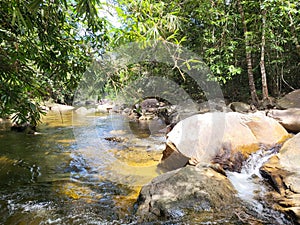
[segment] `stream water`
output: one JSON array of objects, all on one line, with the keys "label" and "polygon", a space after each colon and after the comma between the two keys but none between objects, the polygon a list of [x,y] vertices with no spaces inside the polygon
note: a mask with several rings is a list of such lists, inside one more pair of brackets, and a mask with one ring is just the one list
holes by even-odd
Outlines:
[{"label": "stream water", "polygon": [[[27,135],[23,133],[0,131],[0,224],[120,224],[136,224],[133,214],[133,207],[141,187],[153,178],[158,175],[156,168],[164,148],[165,136],[160,131],[165,125],[159,121],[153,121],[149,123],[132,122],[120,115],[95,114],[83,115],[67,112],[62,114],[51,112],[43,119],[43,124],[38,127],[39,133],[35,135]],[[253,155],[240,174],[228,172],[228,176],[239,192],[240,197],[257,208],[258,213],[264,213],[279,218],[279,224],[285,221],[280,214],[265,210],[263,205],[255,200],[255,193],[263,191],[260,184],[254,180],[260,176],[258,172],[259,164],[269,157],[272,153],[261,153]],[[213,220],[204,224],[220,224]]]},{"label": "stream water", "polygon": [[228,178],[238,192],[238,196],[247,203],[248,203],[250,208],[257,212],[264,220],[269,221],[275,221],[272,223],[279,224],[293,224],[288,221],[283,214],[271,209],[266,203],[262,201],[264,195],[268,191],[263,181],[264,180],[261,175],[259,170],[272,156],[278,153],[279,147],[275,146],[274,148],[268,149],[262,148],[256,152],[251,155],[244,164],[240,173],[236,172],[227,171],[226,173]]},{"label": "stream water", "polygon": [[128,215],[132,214],[133,206],[141,186],[157,176],[156,167],[164,147],[164,135],[158,132],[163,126],[159,121],[153,122],[152,127],[146,124],[131,122],[119,115],[77,115],[70,112],[61,115],[57,113],[50,113],[45,117],[37,135],[27,135],[23,133],[8,132],[2,131],[0,135],[0,224],[114,224],[129,223]]}]

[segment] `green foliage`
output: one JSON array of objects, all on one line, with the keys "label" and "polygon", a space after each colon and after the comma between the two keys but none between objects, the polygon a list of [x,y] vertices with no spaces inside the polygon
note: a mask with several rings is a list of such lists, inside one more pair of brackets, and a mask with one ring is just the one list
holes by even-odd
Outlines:
[{"label": "green foliage", "polygon": [[[153,0],[133,1],[119,1],[116,9],[123,23],[120,29],[116,31],[117,37],[112,45],[117,46],[131,41],[166,40],[176,44],[180,44],[200,55],[209,66],[214,75],[213,79],[217,81],[226,88],[226,84],[232,80],[242,80],[236,77],[247,77],[247,68],[245,50],[252,55],[255,82],[257,87],[261,87],[261,76],[259,67],[262,41],[262,15],[266,12],[265,38],[266,42],[265,51],[265,64],[271,94],[277,95],[284,89],[288,90],[290,85],[285,84],[289,82],[299,88],[297,77],[299,73],[299,51],[300,21],[298,16],[300,8],[299,1],[293,0],[286,0],[282,1],[272,0],[250,1],[241,1],[244,10],[246,23],[248,31],[244,34],[242,20],[238,9],[237,0],[230,1],[216,0],[208,0],[196,1],[192,0],[182,1],[172,1],[166,0],[158,2]],[[249,46],[245,46],[247,41]]]},{"label": "green foliage", "polygon": [[23,1],[13,0],[0,1],[0,88],[1,105],[0,110],[0,117],[12,115],[15,122],[20,123],[29,122],[35,126],[40,119],[41,108],[38,103],[51,97],[56,101],[63,103],[70,101],[81,77],[87,66],[92,61],[93,49],[101,49],[107,41],[107,37],[104,33],[105,29],[105,21],[97,16],[96,5],[96,1],[92,0],[81,0],[76,2],[63,0],[48,1],[38,0],[25,0]]},{"label": "green foliage", "polygon": [[[265,66],[270,93],[276,95],[294,88],[300,87],[299,76],[300,47],[299,40],[300,33],[299,0],[282,0],[240,1],[244,10],[247,32],[243,32],[242,19],[238,9],[238,0],[226,1],[221,0],[181,1],[128,0],[114,1],[110,5],[99,0],[1,0],[0,8],[0,117],[14,115],[15,121],[19,123],[27,122],[36,125],[40,118],[41,109],[40,105],[42,101],[51,98],[60,103],[71,103],[74,93],[84,73],[99,73],[96,80],[92,81],[86,76],[81,85],[88,85],[93,81],[97,88],[87,93],[98,97],[101,91],[112,95],[140,77],[155,76],[163,76],[175,81],[196,98],[202,97],[201,91],[193,81],[183,72],[181,67],[166,65],[152,61],[129,64],[125,66],[99,64],[91,70],[86,70],[93,58],[99,56],[108,51],[131,42],[140,42],[146,49],[148,41],[165,41],[182,46],[196,53],[210,68],[214,76],[208,74],[207,78],[218,82],[224,87],[225,93],[232,94],[231,87],[238,84],[244,93],[247,88],[247,68],[245,52],[251,53],[256,87],[261,87],[260,61],[263,29],[265,29]],[[103,5],[113,7],[122,26],[114,27],[101,16]],[[187,60],[180,65],[188,68],[197,64]],[[265,14],[266,23],[263,28],[262,18]],[[102,72],[108,76],[101,77]],[[110,71],[102,71],[106,67]]]}]

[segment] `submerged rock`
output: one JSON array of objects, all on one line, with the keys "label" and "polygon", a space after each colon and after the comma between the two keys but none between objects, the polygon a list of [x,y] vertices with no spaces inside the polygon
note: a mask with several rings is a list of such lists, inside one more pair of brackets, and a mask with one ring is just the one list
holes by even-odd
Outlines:
[{"label": "submerged rock", "polygon": [[295,136],[289,140],[285,142],[277,155],[272,157],[261,169],[262,174],[271,184],[274,188],[277,193],[273,192],[272,195],[277,201],[277,208],[283,211],[288,213],[294,219],[295,223],[300,224],[300,133]]},{"label": "submerged rock", "polygon": [[282,110],[269,110],[271,111],[267,112],[267,116],[271,117],[275,119],[285,128],[289,131],[294,132],[300,132],[300,108],[288,108],[290,109]]},{"label": "submerged rock", "polygon": [[[262,144],[267,147],[271,147],[286,140],[289,136],[286,130],[275,120],[264,115],[264,113],[244,114],[233,112],[225,113],[215,112],[210,113],[195,115],[179,122],[167,136],[167,144],[168,148],[163,152],[163,157],[159,167],[168,170],[178,168],[188,163],[189,160],[196,162],[206,163],[215,162],[221,164],[225,170],[240,171],[243,162],[251,153],[256,152]],[[172,150],[180,162],[177,166],[172,155]]]}]

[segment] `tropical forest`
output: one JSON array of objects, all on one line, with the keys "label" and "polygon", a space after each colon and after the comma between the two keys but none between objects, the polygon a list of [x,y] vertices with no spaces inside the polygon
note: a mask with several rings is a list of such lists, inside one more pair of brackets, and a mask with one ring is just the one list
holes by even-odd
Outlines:
[{"label": "tropical forest", "polygon": [[0,224],[292,224],[300,224],[300,64],[300,2],[296,0],[118,0],[0,0]]}]

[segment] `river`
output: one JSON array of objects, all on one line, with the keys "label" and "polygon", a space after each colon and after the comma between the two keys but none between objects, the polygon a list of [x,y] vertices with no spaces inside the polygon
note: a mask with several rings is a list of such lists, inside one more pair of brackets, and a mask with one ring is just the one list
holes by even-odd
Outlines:
[{"label": "river", "polygon": [[70,111],[62,114],[53,112],[48,113],[39,127],[37,135],[28,135],[21,133],[2,131],[0,132],[0,224],[116,224],[129,223],[134,220],[132,216],[133,206],[142,185],[148,182],[158,174],[156,167],[161,156],[165,141],[163,133],[157,132],[164,126],[159,121],[149,124],[132,122],[120,115],[96,114],[78,115]]},{"label": "river", "polygon": [[[38,127],[38,133],[34,135],[0,130],[0,224],[27,224],[31,225],[42,224],[137,224],[134,214],[134,204],[142,186],[161,173],[156,168],[165,147],[165,134],[161,131],[165,126],[161,121],[157,120],[146,122],[134,122],[119,114],[82,114],[71,111],[62,113],[50,111],[43,119],[43,123]],[[268,209],[255,200],[253,194],[259,186],[251,173],[246,168],[244,174],[228,173],[229,178],[237,189],[241,198],[250,203],[265,219],[273,222],[262,223],[258,220],[256,224],[291,224],[282,214]],[[198,214],[186,219],[186,225],[200,217],[199,224],[225,224],[224,220],[220,222],[215,214],[210,221],[204,222]],[[259,164],[257,160],[261,161],[258,154],[252,157],[248,164],[253,165]],[[177,224],[169,220],[168,224]],[[257,173],[257,166],[253,171]],[[229,220],[226,224],[232,224]],[[163,222],[154,224],[166,224]]]}]

